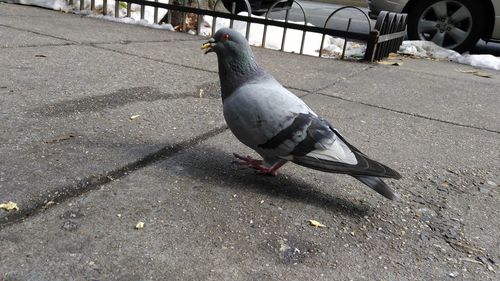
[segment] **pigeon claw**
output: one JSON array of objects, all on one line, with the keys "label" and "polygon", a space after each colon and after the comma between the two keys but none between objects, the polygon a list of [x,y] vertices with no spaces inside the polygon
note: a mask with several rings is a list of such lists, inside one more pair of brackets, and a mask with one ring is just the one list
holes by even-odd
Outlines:
[{"label": "pigeon claw", "polygon": [[238,159],[233,161],[233,163],[238,165],[245,166],[246,166],[255,170],[257,174],[264,175],[272,176],[276,176],[277,174],[277,168],[280,168],[278,167],[273,167],[275,166],[268,167],[264,165],[262,160],[255,159],[250,156],[242,156],[238,154],[234,153],[233,152],[234,157]]},{"label": "pigeon claw", "polygon": [[256,173],[260,175],[269,176],[276,176],[277,174],[277,173],[276,169],[273,169],[273,167],[267,167],[261,166],[256,169]]}]

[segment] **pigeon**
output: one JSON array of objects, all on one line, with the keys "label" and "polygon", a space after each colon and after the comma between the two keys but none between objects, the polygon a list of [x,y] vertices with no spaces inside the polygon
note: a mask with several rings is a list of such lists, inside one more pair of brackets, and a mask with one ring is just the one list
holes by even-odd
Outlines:
[{"label": "pigeon", "polygon": [[369,158],[345,139],[334,126],[317,114],[299,98],[284,87],[274,78],[258,65],[248,42],[243,35],[233,29],[221,28],[201,48],[205,50],[205,54],[213,52],[217,55],[224,118],[229,128],[238,140],[261,155],[263,160],[235,154],[237,164],[245,165],[264,175],[276,175],[278,169],[288,162],[324,172],[346,174],[352,176],[388,199],[395,200],[400,196],[380,178],[400,179],[402,175],[387,166]]}]

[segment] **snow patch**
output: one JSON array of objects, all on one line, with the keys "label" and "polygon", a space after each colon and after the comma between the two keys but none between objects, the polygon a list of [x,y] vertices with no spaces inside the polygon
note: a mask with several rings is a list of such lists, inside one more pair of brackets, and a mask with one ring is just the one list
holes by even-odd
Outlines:
[{"label": "snow patch", "polygon": [[69,5],[68,5],[66,1],[62,0],[14,0],[16,1],[12,1],[17,4],[30,5],[42,7],[55,10],[69,11],[73,8]]},{"label": "snow patch", "polygon": [[[111,21],[144,26],[152,28],[171,30],[175,29],[169,24],[154,24],[154,8],[145,6],[144,20],[140,17],[140,5],[132,4],[130,17],[126,17],[126,6],[122,4],[119,9],[119,17],[114,17],[115,1],[108,1],[106,15],[102,15],[103,0],[95,0],[95,8],[100,14],[90,11],[90,0],[84,0],[84,11],[79,10],[80,1],[76,0],[72,7],[64,0],[14,0],[15,3],[38,6],[67,12],[71,11],[80,14]],[[412,55],[417,57],[447,60],[476,67],[500,70],[500,58],[492,55],[478,55],[462,54],[440,47],[429,41],[404,41],[398,53]],[[264,25],[251,23],[249,44],[261,47],[265,44],[265,48],[281,50],[283,32],[283,27],[267,26],[266,41],[263,43]],[[341,56],[345,43],[345,39],[325,36],[322,56],[336,58]],[[300,53],[303,31],[288,28],[284,45],[284,52]],[[319,51],[322,39],[322,35],[318,33],[306,32],[303,49],[303,54],[315,56],[319,56]],[[363,57],[366,50],[366,44],[348,41],[346,45],[345,57],[358,58]],[[200,35],[211,36],[213,17],[204,15],[200,23]],[[246,22],[234,21],[233,28],[245,35],[247,26]],[[217,18],[215,30],[225,27],[229,27],[230,19]],[[166,9],[158,8],[158,20],[162,19],[167,13]],[[247,16],[247,12],[243,12],[238,15]],[[159,0],[159,2],[168,3],[168,0]],[[298,24],[304,24],[304,22],[288,22]],[[252,17],[265,18],[253,15]]]},{"label": "snow patch", "polygon": [[[126,6],[122,4],[119,9],[119,15],[115,18],[115,1],[108,1],[106,15],[102,14],[103,6],[103,0],[95,0],[95,11],[90,11],[90,0],[84,0],[84,10],[79,11],[80,2],[75,0],[72,7],[63,0],[16,0],[19,4],[34,5],[57,10],[70,11],[74,13],[111,21],[144,26],[158,29],[175,30],[170,24],[159,25],[154,23],[154,7],[145,6],[144,19],[141,19],[140,10],[140,5],[132,4],[130,17],[126,17]],[[250,34],[249,43],[252,45],[277,50],[281,49],[284,27],[268,26],[266,33],[266,41],[263,43],[264,25],[252,23],[250,29]],[[324,57],[336,58],[341,56],[346,40],[329,36],[325,36],[322,55]],[[322,34],[310,32],[306,32],[304,37],[303,54],[315,56],[319,56],[319,50],[321,46]],[[288,28],[283,50],[287,52],[300,53],[302,38],[305,32],[298,30]],[[348,41],[346,45],[345,57],[359,58],[363,57],[366,49],[365,44]],[[200,25],[200,35],[211,36],[213,17],[209,16],[203,16]],[[233,28],[245,35],[246,31],[247,23],[240,21],[234,21]],[[230,19],[216,18],[216,30],[225,27],[229,27],[230,23]],[[158,8],[158,20],[162,19],[167,13],[166,9]],[[292,23],[303,25],[305,22],[300,22],[288,21]],[[247,16],[249,13],[243,12],[238,15]],[[159,0],[159,2],[168,3],[168,0]],[[188,33],[195,33],[192,29]],[[252,17],[265,18],[261,17],[252,15]]]},{"label": "snow patch", "polygon": [[500,70],[500,57],[496,57],[492,55],[482,54],[481,55],[461,54],[455,51],[443,48],[430,41],[404,41],[399,50],[400,54],[410,55],[422,58],[431,58],[443,60],[447,60],[458,63],[470,65],[475,67],[492,69],[495,70]]},{"label": "snow patch", "polygon": [[113,16],[107,15],[104,16],[102,15],[89,14],[88,17],[96,18],[110,21],[123,23],[128,24],[133,24],[156,29],[162,29],[171,31],[175,31],[173,26],[170,24],[157,24],[151,23],[146,20],[137,20],[133,18],[129,17],[117,18]]},{"label": "snow patch", "polygon": [[[265,42],[263,42],[264,28],[264,24],[251,23],[250,28],[249,41],[250,45],[268,48],[277,50],[281,49],[284,28],[275,26],[267,26]],[[340,57],[344,46],[345,40],[341,38],[337,38],[330,36],[325,36],[322,57]],[[300,30],[292,29],[287,29],[286,33],[286,37],[283,50],[289,52],[299,53],[304,32]],[[321,46],[322,34],[311,32],[306,32],[303,49],[303,54],[315,56],[319,56],[319,51]],[[366,45],[359,43],[347,41],[345,57],[363,57],[366,49]],[[213,16],[203,16],[200,26],[200,35],[211,36],[212,30]],[[233,28],[245,36],[248,23],[241,21],[233,21]],[[221,28],[230,26],[230,19],[216,18],[215,31]],[[303,22],[288,21],[291,23],[303,25]],[[249,16],[245,11],[238,14],[244,16]],[[255,18],[265,18],[263,17],[251,15]]]}]

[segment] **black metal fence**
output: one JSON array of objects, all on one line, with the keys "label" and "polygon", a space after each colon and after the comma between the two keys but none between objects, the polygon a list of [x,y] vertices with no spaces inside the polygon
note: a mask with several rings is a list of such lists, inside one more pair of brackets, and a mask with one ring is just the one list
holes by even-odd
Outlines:
[{"label": "black metal fence", "polygon": [[[246,22],[246,38],[249,39],[251,28],[251,23],[262,24],[264,28],[261,47],[266,47],[267,32],[268,26],[283,27],[280,50],[284,51],[287,30],[291,29],[302,31],[299,54],[303,54],[306,37],[306,32],[318,33],[322,35],[321,43],[318,47],[320,57],[323,56],[325,39],[327,35],[345,39],[340,58],[344,58],[347,42],[351,41],[365,43],[367,47],[363,59],[371,62],[383,59],[391,52],[396,52],[399,48],[406,33],[407,14],[380,12],[373,30],[371,21],[366,13],[357,7],[347,6],[334,10],[326,19],[323,26],[308,25],[308,19],[303,7],[300,3],[294,0],[278,0],[268,8],[263,17],[253,16],[251,6],[248,0],[232,0],[231,11],[227,12],[216,10],[222,0],[217,0],[212,10],[202,8],[199,0],[191,0],[194,5],[187,5],[185,0],[181,0],[180,4],[174,4],[162,3],[157,0],[152,1],[140,0],[126,0],[120,1],[114,0],[115,9],[114,13],[115,17],[119,17],[120,2],[126,4],[126,16],[130,18],[132,4],[140,5],[140,18],[144,19],[146,6],[154,7],[154,23],[159,23],[158,9],[168,9],[166,23],[172,23],[172,14],[176,12],[182,14],[182,30],[186,30],[186,20],[187,14],[195,14],[199,23],[203,15],[213,16],[212,29],[212,35],[215,31],[217,18],[229,19],[232,28],[234,21]],[[366,20],[367,32],[351,31],[352,18],[349,18],[345,29],[333,28],[328,27],[331,20],[343,10],[352,10],[360,14],[360,18]],[[297,5],[303,16],[302,24],[289,21],[290,9],[285,9],[284,19],[278,20],[269,17],[276,7],[281,6],[286,2],[293,2],[292,5]],[[103,0],[102,13],[107,16],[108,0]],[[246,7],[247,15],[237,14],[237,4],[240,11],[242,6]],[[95,0],[91,0],[90,9],[95,11]],[[80,10],[84,10],[84,0],[80,0]],[[200,34],[200,27],[198,23],[195,33]],[[73,0],[68,0],[69,4],[73,5]]]}]

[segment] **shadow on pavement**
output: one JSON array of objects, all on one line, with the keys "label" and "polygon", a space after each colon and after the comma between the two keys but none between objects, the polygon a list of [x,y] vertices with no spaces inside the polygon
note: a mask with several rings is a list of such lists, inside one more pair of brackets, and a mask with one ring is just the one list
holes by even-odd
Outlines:
[{"label": "shadow on pavement", "polygon": [[231,189],[247,190],[275,197],[298,201],[313,205],[335,213],[342,213],[353,217],[357,217],[361,218],[371,213],[372,209],[366,205],[357,204],[334,195],[334,188],[331,188],[332,194],[328,194],[319,190],[309,183],[295,176],[287,174],[279,174],[275,177],[258,175],[253,171],[249,169],[239,169],[231,162],[234,160],[231,154],[213,147],[197,146],[188,151],[182,152],[180,156],[175,156],[168,161],[162,163],[159,165],[169,170],[181,167],[180,174],[184,174],[189,177],[195,178],[208,184],[213,189],[214,185]]}]

